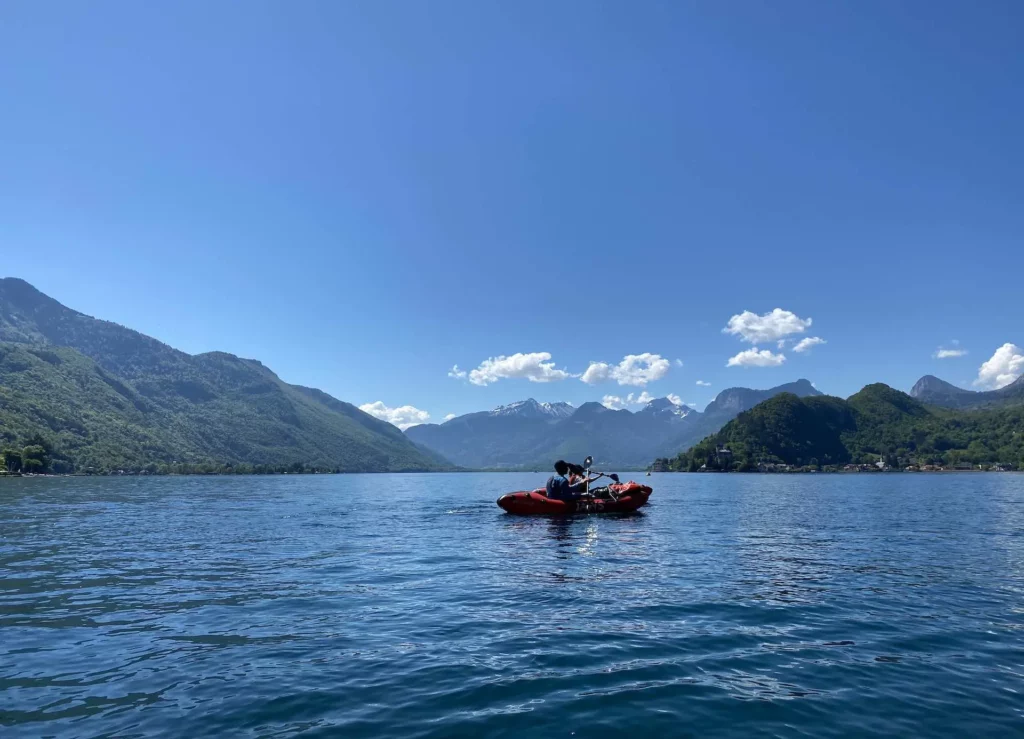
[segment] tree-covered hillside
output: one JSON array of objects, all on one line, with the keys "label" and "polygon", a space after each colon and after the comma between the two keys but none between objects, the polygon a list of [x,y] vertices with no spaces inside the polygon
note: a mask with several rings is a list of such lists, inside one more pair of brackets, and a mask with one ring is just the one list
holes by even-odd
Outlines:
[{"label": "tree-covered hillside", "polygon": [[400,471],[450,468],[444,460],[415,446],[396,428],[322,392],[285,383],[261,363],[218,352],[190,356],[136,332],[71,311],[20,280],[0,280],[0,386],[0,448],[19,453],[33,440],[45,442],[52,470],[261,470]]},{"label": "tree-covered hillside", "polygon": [[881,458],[895,464],[913,463],[922,465],[1003,464],[1024,468],[1024,406],[976,411],[955,411],[925,406],[908,395],[881,384],[873,384],[846,400],[829,397],[800,398],[789,394],[779,395],[741,414],[718,432],[672,459],[657,460],[656,465],[672,470],[721,469],[751,469],[762,463],[813,466],[874,463]]}]

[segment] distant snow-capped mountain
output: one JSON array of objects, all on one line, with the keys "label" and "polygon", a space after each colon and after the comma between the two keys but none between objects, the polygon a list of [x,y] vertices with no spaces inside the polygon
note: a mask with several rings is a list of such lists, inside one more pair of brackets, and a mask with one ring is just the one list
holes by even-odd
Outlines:
[{"label": "distant snow-capped mountain", "polygon": [[554,419],[567,418],[575,412],[575,408],[567,402],[541,403],[530,397],[529,399],[499,406],[489,413],[493,416],[514,416],[530,418],[541,418],[545,417]]},{"label": "distant snow-capped mountain", "polygon": [[525,468],[548,469],[553,461],[559,459],[579,461],[589,454],[601,465],[643,467],[659,456],[672,456],[719,429],[739,413],[780,392],[790,392],[800,396],[821,394],[807,381],[803,380],[767,390],[731,388],[722,392],[703,413],[667,398],[654,399],[637,412],[610,409],[597,402],[586,402],[575,408],[568,403],[542,403],[529,399],[454,418],[442,424],[423,424],[406,429],[406,435],[415,442],[444,456],[459,465],[474,468]]},{"label": "distant snow-capped mountain", "polygon": [[667,398],[657,398],[651,401],[642,409],[637,413],[649,415],[673,417],[680,419],[686,418],[696,411],[688,406],[679,404],[666,397]]}]

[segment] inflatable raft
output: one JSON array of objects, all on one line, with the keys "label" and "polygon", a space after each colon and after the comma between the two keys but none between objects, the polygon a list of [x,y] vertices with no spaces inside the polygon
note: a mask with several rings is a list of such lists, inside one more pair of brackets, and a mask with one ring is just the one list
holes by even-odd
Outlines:
[{"label": "inflatable raft", "polygon": [[594,490],[595,496],[572,501],[565,501],[548,498],[544,489],[509,493],[502,496],[497,500],[497,505],[508,513],[520,515],[569,515],[583,513],[625,513],[634,511],[646,504],[653,491],[651,487],[632,482],[610,485],[607,489],[611,493]]}]

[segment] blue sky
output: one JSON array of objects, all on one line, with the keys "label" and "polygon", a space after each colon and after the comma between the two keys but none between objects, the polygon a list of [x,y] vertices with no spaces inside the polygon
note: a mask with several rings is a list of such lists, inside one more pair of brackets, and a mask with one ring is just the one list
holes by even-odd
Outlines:
[{"label": "blue sky", "polygon": [[[192,353],[217,349],[260,359],[288,381],[316,386],[350,402],[416,407],[434,420],[526,397],[579,402],[630,393],[674,394],[701,407],[726,386],[766,387],[805,376],[826,392],[845,396],[876,380],[907,390],[925,372],[968,386],[1000,346],[1024,346],[1021,281],[1024,276],[1024,54],[1024,5],[1016,2],[557,2],[468,2],[4,3],[0,9],[0,241],[4,274],[23,277],[71,307],[130,326]],[[766,367],[726,366],[729,358],[756,346]],[[766,339],[773,327],[799,327],[784,348]],[[626,356],[658,355],[670,364],[632,362],[616,370]],[[794,342],[811,336],[828,341],[798,354]],[[1014,373],[1019,352],[1012,348],[996,363]],[[532,355],[509,364],[485,360],[518,353]],[[968,353],[937,360],[939,346]],[[549,382],[504,377],[511,369]]]}]

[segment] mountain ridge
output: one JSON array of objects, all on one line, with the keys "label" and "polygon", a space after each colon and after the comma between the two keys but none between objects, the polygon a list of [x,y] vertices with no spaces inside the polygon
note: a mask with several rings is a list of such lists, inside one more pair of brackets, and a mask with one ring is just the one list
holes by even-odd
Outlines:
[{"label": "mountain ridge", "polygon": [[490,411],[491,415],[505,416],[514,415],[529,417],[563,418],[571,415],[575,410],[571,404],[565,402],[541,403],[532,398],[522,401],[518,401],[505,405],[501,405]]},{"label": "mountain ridge", "polygon": [[837,466],[853,463],[873,465],[879,462],[894,467],[905,465],[951,465],[1004,464],[1024,469],[1024,437],[1016,431],[1024,422],[1024,405],[983,410],[953,411],[924,404],[917,399],[880,383],[869,385],[845,400],[828,396],[799,398],[789,393],[780,394],[740,414],[721,429],[673,459],[657,459],[655,465],[662,469],[695,471],[702,469],[754,470],[762,465]]},{"label": "mountain ridge", "polygon": [[910,396],[928,404],[946,408],[963,410],[1024,404],[1024,376],[1019,377],[1009,384],[996,390],[978,391],[961,388],[933,375],[925,375],[917,381],[910,391]]},{"label": "mountain ridge", "polygon": [[[665,397],[654,399],[635,412],[625,409],[613,410],[595,401],[585,402],[564,417],[535,414],[517,414],[513,421],[505,412],[483,411],[463,415],[441,424],[423,424],[407,428],[405,434],[415,442],[464,467],[508,469],[546,467],[556,458],[574,459],[593,454],[596,462],[609,466],[644,468],[656,456],[676,453],[717,430],[738,413],[779,392],[790,391],[809,395],[820,394],[808,380],[803,379],[770,389],[730,388],[722,391],[703,413]],[[498,407],[526,407],[537,402],[529,399]]]},{"label": "mountain ridge", "polygon": [[0,441],[9,446],[33,435],[47,439],[64,468],[142,468],[179,463],[210,466],[256,465],[277,468],[311,468],[347,471],[422,470],[450,468],[433,453],[417,447],[395,427],[317,389],[286,383],[261,362],[218,351],[190,355],[125,326],[91,317],[67,307],[18,278],[2,278],[0,288]]}]

